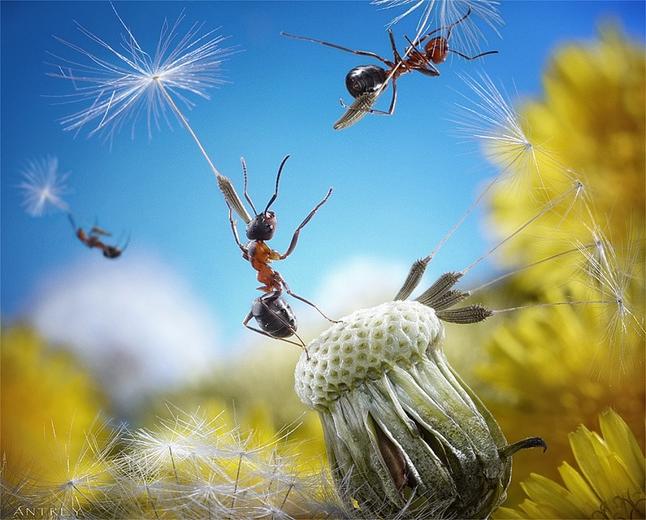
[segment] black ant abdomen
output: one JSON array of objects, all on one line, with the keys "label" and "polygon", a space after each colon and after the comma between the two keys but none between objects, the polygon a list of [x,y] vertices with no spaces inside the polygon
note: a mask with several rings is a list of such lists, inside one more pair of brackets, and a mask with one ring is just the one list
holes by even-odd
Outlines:
[{"label": "black ant abdomen", "polygon": [[102,252],[103,256],[107,258],[112,259],[118,258],[122,254],[123,250],[117,247],[113,246],[105,246]]},{"label": "black ant abdomen", "polygon": [[346,76],[345,83],[348,91],[355,99],[364,93],[375,92],[383,86],[387,79],[388,74],[383,68],[373,65],[363,65],[351,69]]},{"label": "black ant abdomen", "polygon": [[295,330],[297,330],[297,324],[295,314],[289,305],[280,295],[280,293],[270,293],[255,299],[252,305],[251,313],[258,324],[261,330],[275,338],[286,338],[293,335]]}]

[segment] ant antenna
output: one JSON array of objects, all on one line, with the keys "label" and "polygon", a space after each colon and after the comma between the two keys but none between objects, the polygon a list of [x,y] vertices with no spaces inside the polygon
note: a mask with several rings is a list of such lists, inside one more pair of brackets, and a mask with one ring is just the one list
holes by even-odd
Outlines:
[{"label": "ant antenna", "polygon": [[268,203],[265,209],[265,213],[268,211],[270,207],[277,198],[278,194],[279,183],[283,168],[287,160],[289,159],[290,155],[287,155],[282,161],[279,168],[276,180],[275,191]]},{"label": "ant antenna", "polygon": [[247,169],[246,162],[243,156],[242,158],[241,156],[240,160],[243,173],[244,185],[244,196],[245,198],[251,206],[256,216],[258,215],[257,211],[252,201],[247,192]]},{"label": "ant antenna", "polygon": [[469,56],[453,49],[448,49],[448,52],[455,54],[463,58],[464,59],[471,61],[488,55],[496,54],[499,52],[496,50],[488,51],[478,54],[474,56]]},{"label": "ant antenna", "polygon": [[471,7],[469,6],[467,11],[465,15],[463,17],[456,21],[450,24],[448,27],[446,40],[448,41],[450,37],[452,29],[457,25],[461,23],[469,17],[471,13]]},{"label": "ant antenna", "polygon": [[70,223],[75,232],[76,232],[77,228],[74,217],[73,216],[71,212],[67,212],[67,216]]}]

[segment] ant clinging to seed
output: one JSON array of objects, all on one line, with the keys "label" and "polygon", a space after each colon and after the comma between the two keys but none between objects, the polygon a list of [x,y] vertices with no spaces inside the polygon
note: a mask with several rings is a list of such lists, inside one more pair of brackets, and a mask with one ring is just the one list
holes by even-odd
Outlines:
[{"label": "ant clinging to seed", "polygon": [[73,217],[69,212],[68,214],[68,218],[77,238],[90,249],[95,248],[100,249],[105,258],[114,259],[120,257],[127,247],[129,243],[129,236],[124,245],[120,247],[106,244],[102,241],[101,237],[106,236],[111,236],[111,233],[95,225],[87,233],[82,227],[77,227]]},{"label": "ant clinging to seed", "polygon": [[[471,13],[470,7],[466,14],[461,18],[449,25],[435,29],[413,41],[405,37],[409,44],[403,57],[398,53],[392,30],[388,30],[394,60],[389,60],[369,51],[355,50],[332,43],[308,37],[295,35],[283,32],[280,34],[290,38],[308,41],[351,53],[376,59],[385,64],[387,69],[374,65],[363,65],[355,67],[349,71],[345,78],[346,88],[355,100],[350,106],[346,105],[341,98],[340,103],[347,111],[334,125],[334,129],[342,129],[354,125],[368,113],[391,116],[394,112],[397,98],[396,82],[399,77],[409,72],[416,71],[435,78],[441,74],[436,66],[445,62],[450,52],[468,60],[474,60],[487,55],[495,54],[499,51],[489,51],[470,56],[449,47],[449,41],[453,28],[467,19]],[[392,82],[392,97],[388,111],[377,110],[372,108],[381,92]],[[446,29],[446,36],[431,36]],[[423,44],[423,48],[417,48]]]},{"label": "ant clinging to seed", "polygon": [[[263,335],[297,345],[307,351],[305,344],[297,333],[297,324],[295,315],[288,303],[282,297],[283,291],[295,298],[313,307],[328,321],[336,323],[325,315],[315,304],[292,292],[280,274],[268,264],[275,260],[283,260],[292,254],[297,244],[300,232],[332,194],[332,188],[329,189],[326,195],[311,211],[296,229],[286,252],[282,254],[270,248],[266,242],[272,239],[276,230],[277,220],[275,213],[269,209],[277,198],[280,179],[285,163],[290,158],[287,154],[280,164],[276,178],[275,191],[263,211],[258,213],[247,191],[247,168],[243,157],[241,161],[244,181],[244,196],[253,211],[255,216],[247,222],[246,235],[249,241],[245,246],[240,242],[231,204],[227,201],[229,209],[229,220],[234,238],[244,257],[257,272],[257,280],[263,284],[256,289],[265,293],[253,301],[251,309],[243,321],[245,327]],[[260,328],[253,327],[248,323],[253,317]],[[300,342],[285,339],[294,335]]]}]

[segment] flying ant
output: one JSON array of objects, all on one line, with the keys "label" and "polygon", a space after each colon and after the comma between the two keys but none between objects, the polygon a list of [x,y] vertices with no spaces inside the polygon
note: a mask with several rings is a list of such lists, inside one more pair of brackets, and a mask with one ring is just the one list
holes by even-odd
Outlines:
[{"label": "flying ant", "polygon": [[111,259],[118,258],[125,250],[129,243],[129,237],[123,247],[119,247],[105,244],[100,237],[111,236],[111,233],[95,225],[87,233],[82,227],[77,227],[73,217],[69,212],[68,214],[68,218],[77,238],[89,248],[96,248],[101,250],[104,257]]},{"label": "flying ant", "polygon": [[[332,43],[312,38],[282,32],[282,36],[316,43],[354,54],[371,57],[380,61],[386,65],[387,69],[374,65],[361,65],[350,70],[345,79],[346,88],[355,100],[350,106],[346,105],[341,98],[340,103],[347,111],[334,125],[334,129],[342,129],[353,125],[369,113],[391,116],[394,112],[397,98],[396,82],[399,77],[409,72],[416,71],[428,76],[435,77],[441,75],[436,65],[443,63],[447,58],[449,53],[453,53],[467,60],[474,60],[484,56],[497,53],[499,51],[489,51],[471,56],[450,48],[449,41],[453,28],[468,18],[471,13],[471,7],[463,17],[447,26],[435,29],[413,41],[406,37],[409,44],[403,58],[397,50],[392,30],[388,30],[394,60],[389,60],[369,51],[355,50]],[[372,109],[380,92],[387,87],[389,82],[392,82],[392,98],[388,111]],[[447,30],[446,36],[431,36],[443,30]],[[417,48],[426,42],[422,49]]]},{"label": "flying ant", "polygon": [[[282,297],[283,291],[295,298],[313,307],[327,320],[336,323],[325,315],[315,304],[292,292],[282,276],[268,264],[273,261],[285,259],[295,250],[301,230],[328,199],[333,191],[331,187],[326,195],[312,210],[296,229],[286,252],[282,254],[270,248],[266,242],[273,238],[277,225],[276,215],[270,208],[277,198],[280,178],[285,164],[289,157],[288,155],[282,160],[277,174],[274,193],[263,211],[258,213],[247,191],[247,168],[243,157],[241,161],[244,181],[244,196],[256,216],[247,222],[246,235],[249,241],[245,246],[240,242],[235,221],[233,220],[231,203],[227,200],[229,211],[229,220],[234,238],[244,257],[257,272],[257,280],[263,284],[256,289],[265,293],[253,301],[251,310],[242,322],[245,327],[263,335],[297,345],[307,351],[305,344],[296,332],[297,328],[296,318],[290,306]],[[253,327],[248,323],[253,317],[260,328]],[[285,338],[297,336],[299,343]]]}]

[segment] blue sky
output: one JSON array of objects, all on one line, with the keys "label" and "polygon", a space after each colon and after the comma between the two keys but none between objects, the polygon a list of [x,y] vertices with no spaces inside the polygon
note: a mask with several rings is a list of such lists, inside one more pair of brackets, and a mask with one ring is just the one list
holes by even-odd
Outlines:
[{"label": "blue sky", "polygon": [[[444,64],[439,79],[410,74],[399,82],[399,103],[394,117],[368,117],[347,131],[335,132],[331,125],[340,116],[339,97],[350,100],[343,83],[347,70],[371,60],[279,36],[283,30],[389,55],[389,44],[383,28],[395,13],[360,2],[157,2],[117,4],[117,10],[144,46],[154,46],[164,17],[173,20],[184,10],[187,24],[203,20],[206,29],[217,28],[238,51],[224,65],[225,84],[211,91],[211,101],[199,100],[188,116],[218,168],[241,186],[239,157],[244,154],[249,167],[250,191],[258,206],[263,205],[271,194],[276,170],[284,154],[292,154],[284,173],[280,196],[274,207],[279,217],[279,230],[272,244],[281,251],[287,247],[294,228],[331,185],[336,192],[303,232],[296,253],[277,267],[297,293],[312,297],[325,274],[360,256],[405,265],[429,252],[474,198],[480,185],[491,173],[473,146],[455,137],[454,108],[465,88],[458,76],[484,70],[496,81],[524,96],[541,95],[540,78],[552,51],[564,42],[593,40],[602,19],[617,19],[629,35],[644,41],[643,2],[593,2],[504,2],[500,11],[505,22],[500,39],[487,29],[483,49],[497,49],[499,54],[474,63],[455,59]],[[2,2],[2,313],[4,323],[28,316],[42,281],[61,269],[97,261],[97,251],[89,251],[76,241],[63,214],[32,218],[21,209],[20,171],[26,160],[50,154],[58,156],[63,171],[70,171],[68,201],[80,223],[90,226],[96,217],[104,228],[133,236],[130,248],[118,262],[127,265],[130,256],[152,255],[177,273],[217,319],[221,338],[237,338],[243,333],[240,323],[257,293],[255,274],[242,260],[230,234],[224,203],[207,165],[180,124],[154,132],[150,140],[141,127],[133,139],[125,130],[110,143],[62,131],[58,120],[72,111],[55,96],[70,94],[70,83],[46,76],[48,52],[72,56],[51,35],[91,48],[88,40],[75,29],[74,20],[116,45],[121,29],[108,3]],[[476,213],[437,259],[431,272],[461,268],[485,249],[487,239],[483,221]],[[415,19],[410,18],[394,28],[403,49],[403,34],[414,34]],[[384,95],[380,103],[386,108],[389,97]]]}]

